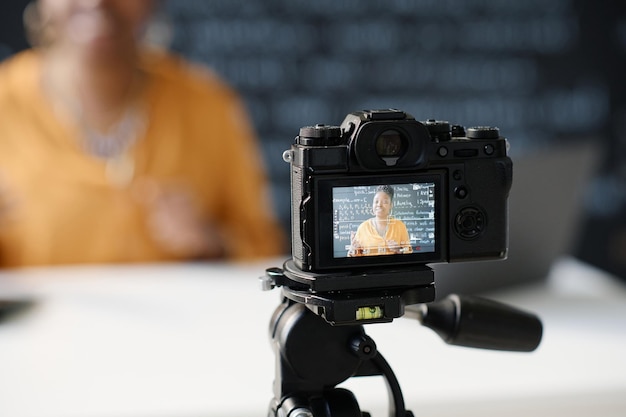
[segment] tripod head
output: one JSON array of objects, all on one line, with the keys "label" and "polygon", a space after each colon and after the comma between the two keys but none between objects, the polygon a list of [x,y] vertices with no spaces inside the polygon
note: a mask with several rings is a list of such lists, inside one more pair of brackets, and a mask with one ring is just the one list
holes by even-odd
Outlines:
[{"label": "tripod head", "polygon": [[390,416],[403,417],[412,416],[411,412],[406,410],[400,386],[390,366],[377,349],[374,341],[365,332],[363,324],[387,322],[404,315],[416,317],[421,324],[432,329],[449,344],[486,349],[527,352],[537,349],[542,337],[542,323],[536,315],[484,298],[454,295],[434,303],[433,271],[426,266],[414,271],[415,278],[408,279],[404,271],[395,276],[393,270],[382,274],[388,278],[405,284],[383,290],[338,291],[316,292],[299,283],[300,276],[293,277],[287,261],[285,269],[269,268],[261,279],[263,290],[282,287],[282,302],[271,317],[270,335],[276,359],[276,373],[274,383],[274,397],[270,403],[269,416],[302,417],[362,416],[357,400],[351,392],[335,386],[351,377],[368,376],[382,376],[386,381],[390,397]]},{"label": "tripod head", "polygon": [[266,270],[266,275],[260,278],[263,290],[270,290],[276,287],[282,287],[283,295],[291,300],[305,305],[332,325],[342,325],[390,322],[394,319],[403,316],[405,306],[433,301],[435,297],[434,274],[432,269],[424,265],[418,265],[408,268],[388,270],[348,271],[326,274],[313,273],[300,271],[290,259],[282,268],[270,268]]}]

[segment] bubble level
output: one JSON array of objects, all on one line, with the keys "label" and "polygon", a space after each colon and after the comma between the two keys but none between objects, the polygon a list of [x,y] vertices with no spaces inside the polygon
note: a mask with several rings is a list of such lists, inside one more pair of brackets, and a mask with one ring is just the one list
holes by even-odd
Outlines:
[{"label": "bubble level", "polygon": [[384,317],[382,306],[368,306],[366,307],[361,307],[356,310],[356,320],[365,320],[378,319]]}]

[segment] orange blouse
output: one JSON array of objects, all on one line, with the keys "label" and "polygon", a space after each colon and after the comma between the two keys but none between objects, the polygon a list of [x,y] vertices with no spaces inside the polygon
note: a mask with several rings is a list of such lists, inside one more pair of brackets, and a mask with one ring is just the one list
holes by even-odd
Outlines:
[{"label": "orange blouse", "polygon": [[[383,237],[379,234],[372,218],[361,223],[357,229],[354,239],[360,246],[360,250],[355,254],[350,254],[353,256],[362,256],[385,255],[399,253],[412,253],[409,234],[405,225],[401,220],[395,219],[389,219],[387,227]],[[395,242],[395,246],[390,247],[390,242]]]},{"label": "orange blouse", "polygon": [[162,184],[177,184],[192,192],[201,215],[219,227],[229,259],[244,259],[282,254],[282,234],[273,216],[267,190],[267,184],[250,124],[235,93],[207,70],[200,70],[171,55],[160,52],[145,52],[142,61],[148,85],[145,90],[146,127],[129,152],[134,164],[134,177],[126,186],[112,184],[106,173],[106,162],[83,151],[79,128],[58,118],[51,103],[40,89],[41,60],[36,51],[25,51],[0,64],[0,267],[81,263],[141,262],[183,260],[165,250],[151,236],[146,223],[146,206],[134,185],[146,178]]}]

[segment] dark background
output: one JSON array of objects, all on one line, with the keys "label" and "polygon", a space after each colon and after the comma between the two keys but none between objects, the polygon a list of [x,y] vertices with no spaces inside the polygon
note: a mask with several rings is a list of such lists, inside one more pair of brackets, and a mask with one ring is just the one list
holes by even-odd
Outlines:
[{"label": "dark background", "polygon": [[[163,2],[162,19],[173,29],[170,48],[195,61],[211,66],[242,94],[252,116],[263,147],[265,161],[271,175],[275,204],[285,228],[289,223],[289,171],[281,156],[302,126],[318,123],[339,124],[347,112],[368,108],[398,107],[412,114],[419,120],[434,118],[466,125],[496,125],[510,141],[512,158],[539,152],[557,152],[566,145],[591,140],[604,150],[604,165],[588,193],[587,216],[575,251],[582,259],[601,265],[611,271],[626,277],[626,180],[626,115],[624,78],[626,73],[626,5],[617,1],[563,0],[480,0],[476,1],[456,0],[171,0]],[[0,59],[27,46],[21,28],[21,13],[26,1],[4,2],[0,19]]]}]

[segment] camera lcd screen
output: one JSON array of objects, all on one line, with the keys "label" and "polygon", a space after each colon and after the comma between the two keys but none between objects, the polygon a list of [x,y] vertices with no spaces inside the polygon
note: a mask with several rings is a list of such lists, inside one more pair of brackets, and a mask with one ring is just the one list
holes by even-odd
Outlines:
[{"label": "camera lcd screen", "polygon": [[435,252],[437,247],[436,236],[436,182],[414,182],[377,185],[364,185],[332,187],[333,245],[333,255],[334,259],[392,255],[423,254]]}]

